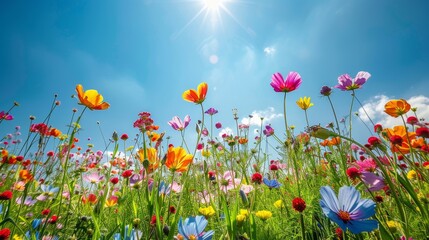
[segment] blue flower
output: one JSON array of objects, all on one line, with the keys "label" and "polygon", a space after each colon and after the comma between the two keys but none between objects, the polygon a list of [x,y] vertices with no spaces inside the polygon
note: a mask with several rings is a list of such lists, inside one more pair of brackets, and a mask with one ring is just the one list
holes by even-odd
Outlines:
[{"label": "blue flower", "polygon": [[263,179],[264,184],[268,186],[270,189],[274,188],[278,188],[282,185],[275,179],[270,180],[266,178]]},{"label": "blue flower", "polygon": [[181,217],[178,224],[178,231],[181,236],[188,240],[192,239],[199,240],[211,240],[213,236],[214,232],[213,230],[207,231],[209,232],[204,232],[204,230],[208,223],[204,216],[198,216],[194,217],[187,217],[183,223]]},{"label": "blue flower", "polygon": [[126,225],[123,230],[123,235],[120,233],[116,233],[113,235],[113,239],[116,240],[136,240],[141,238],[142,236],[142,232],[138,230],[133,229],[135,228],[130,228],[129,225]]},{"label": "blue flower", "polygon": [[378,222],[375,220],[366,220],[375,214],[375,208],[376,204],[370,199],[360,199],[360,193],[352,186],[345,186],[341,187],[337,198],[331,187],[325,186],[320,188],[320,192],[322,197],[320,201],[320,205],[325,215],[340,226],[343,231],[349,229],[352,233],[357,234],[363,232],[370,232],[378,227]]}]

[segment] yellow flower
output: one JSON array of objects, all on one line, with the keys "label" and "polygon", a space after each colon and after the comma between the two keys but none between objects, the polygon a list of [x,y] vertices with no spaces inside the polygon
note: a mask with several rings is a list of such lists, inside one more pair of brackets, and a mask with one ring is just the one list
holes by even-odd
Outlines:
[{"label": "yellow flower", "polygon": [[23,240],[24,238],[23,237],[16,234],[15,233],[12,239],[15,240]]},{"label": "yellow flower", "polygon": [[262,220],[265,221],[272,217],[272,213],[270,211],[264,210],[260,210],[262,211],[257,211],[255,215]]},{"label": "yellow flower", "polygon": [[[138,160],[143,164],[146,159],[148,162],[147,167],[145,167],[148,172],[148,173],[152,173],[154,170],[158,168],[160,162],[157,151],[155,148],[146,148],[146,152],[145,153],[144,149],[139,149],[136,156]],[[145,160],[145,156],[146,154],[146,158]]]},{"label": "yellow flower", "polygon": [[211,152],[207,149],[203,149],[202,152],[202,156],[207,158],[211,156]]},{"label": "yellow flower", "polygon": [[215,213],[215,211],[212,206],[207,206],[209,207],[200,207],[199,209],[199,213],[203,215],[206,219],[214,215]]},{"label": "yellow flower", "polygon": [[421,201],[425,203],[429,203],[429,199],[426,194],[425,194],[421,192],[417,194],[418,199]]},{"label": "yellow flower", "polygon": [[396,100],[391,100],[385,104],[385,109],[384,111],[389,115],[396,118],[397,117],[402,115],[408,112],[411,108],[410,104],[405,100],[403,99],[400,99]]},{"label": "yellow flower", "polygon": [[236,216],[236,220],[238,224],[239,222],[239,224],[245,221],[246,219],[246,215],[245,215],[240,214]]},{"label": "yellow flower", "polygon": [[246,209],[240,209],[239,213],[240,215],[244,215],[245,217],[249,216],[249,211]]},{"label": "yellow flower", "polygon": [[103,102],[103,95],[99,94],[97,90],[91,89],[84,92],[83,89],[82,85],[78,84],[76,87],[76,92],[77,92],[80,103],[80,104],[84,105],[90,109],[93,110],[104,110],[110,107],[109,103],[105,102]]},{"label": "yellow flower", "polygon": [[311,103],[311,98],[309,97],[303,97],[305,98],[301,98],[296,102],[299,107],[303,110],[306,110],[315,104]]},{"label": "yellow flower", "polygon": [[286,207],[285,206],[282,200],[280,199],[281,200],[276,200],[278,201],[274,202],[274,206],[279,209]]},{"label": "yellow flower", "polygon": [[411,180],[416,179],[417,177],[417,172],[414,170],[410,170],[407,174],[407,178]]},{"label": "yellow flower", "polygon": [[394,233],[398,231],[400,229],[401,225],[401,224],[395,221],[391,220],[389,221],[387,221],[388,228],[389,228],[392,233]]}]

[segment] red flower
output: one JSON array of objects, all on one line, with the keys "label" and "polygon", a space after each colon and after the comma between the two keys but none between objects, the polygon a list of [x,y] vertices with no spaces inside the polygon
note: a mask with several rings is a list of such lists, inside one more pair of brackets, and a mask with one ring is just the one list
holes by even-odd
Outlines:
[{"label": "red flower", "polygon": [[131,176],[133,173],[133,171],[131,170],[126,170],[122,173],[122,177],[127,178],[131,177]]},{"label": "red flower", "polygon": [[378,133],[382,131],[383,129],[382,125],[381,124],[377,124],[375,125],[374,126],[374,132],[377,132]]},{"label": "red flower", "polygon": [[278,170],[278,166],[275,164],[271,164],[269,167],[270,170],[273,171],[277,171]]},{"label": "red flower", "polygon": [[337,236],[338,239],[341,240],[343,239],[343,232],[341,228],[339,227],[337,228],[336,228],[335,232]]},{"label": "red flower", "polygon": [[49,209],[43,209],[41,212],[41,214],[47,216],[45,215],[50,215],[48,214],[52,211]]},{"label": "red flower", "polygon": [[349,177],[349,178],[353,180],[359,177],[361,173],[356,167],[351,167],[347,169],[346,172],[346,173]]},{"label": "red flower", "polygon": [[13,195],[13,192],[9,190],[7,190],[1,193],[0,194],[0,200],[8,200],[12,199]]},{"label": "red flower", "polygon": [[381,140],[378,138],[374,136],[372,136],[368,138],[368,143],[373,146],[380,144],[381,144]]},{"label": "red flower", "polygon": [[292,206],[295,210],[299,212],[303,212],[304,211],[306,207],[306,203],[305,202],[302,198],[298,197],[297,197],[292,200]]},{"label": "red flower", "polygon": [[58,216],[54,215],[48,220],[48,223],[53,224],[55,224],[57,222],[58,218]]},{"label": "red flower", "polygon": [[[151,218],[150,224],[152,225],[156,225],[157,218],[156,215],[153,215]],[[162,224],[163,219],[162,215],[161,217],[160,215],[159,220]]]},{"label": "red flower", "polygon": [[112,177],[110,180],[111,183],[113,184],[117,184],[119,182],[119,178],[117,177]]},{"label": "red flower", "polygon": [[6,228],[2,229],[0,231],[0,240],[5,240],[9,239],[11,233],[10,229]]},{"label": "red flower", "polygon": [[260,184],[262,183],[263,175],[258,172],[254,173],[251,177],[251,180],[253,183]]},{"label": "red flower", "polygon": [[125,140],[124,141],[128,139],[129,138],[127,134],[122,134],[121,136],[121,140]]},{"label": "red flower", "polygon": [[407,118],[407,123],[413,125],[417,123],[418,123],[418,119],[414,116],[411,116]]},{"label": "red flower", "polygon": [[170,206],[169,208],[169,212],[173,214],[177,213],[176,212],[176,210],[174,206]]},{"label": "red flower", "polygon": [[425,127],[420,127],[416,129],[416,135],[424,138],[429,138],[429,128]]},{"label": "red flower", "polygon": [[389,138],[391,139],[389,139],[392,144],[397,145],[401,145],[403,140],[401,136],[397,135],[394,135]]}]

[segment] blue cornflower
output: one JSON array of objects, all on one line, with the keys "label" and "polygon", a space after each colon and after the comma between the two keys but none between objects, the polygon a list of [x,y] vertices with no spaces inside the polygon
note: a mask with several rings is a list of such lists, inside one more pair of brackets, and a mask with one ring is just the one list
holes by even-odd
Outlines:
[{"label": "blue cornflower", "polygon": [[192,239],[193,240],[211,240],[213,236],[214,232],[213,230],[207,231],[209,232],[204,232],[204,230],[208,223],[204,216],[198,216],[194,217],[187,217],[183,223],[181,217],[178,224],[178,231],[181,236],[188,240]]},{"label": "blue cornflower", "polygon": [[264,184],[268,186],[270,189],[274,188],[278,188],[282,185],[275,179],[270,180],[266,178],[263,179]]},{"label": "blue cornflower", "polygon": [[375,220],[366,220],[375,214],[375,208],[376,204],[370,199],[360,199],[360,193],[352,186],[344,186],[340,188],[338,198],[330,186],[325,186],[320,188],[320,192],[322,197],[320,201],[320,205],[325,215],[340,226],[340,227],[344,232],[348,228],[352,233],[357,234],[363,232],[370,232],[378,227],[378,222]]},{"label": "blue cornflower", "polygon": [[142,238],[142,232],[133,228],[130,228],[129,225],[126,225],[123,230],[123,235],[120,233],[115,233],[113,236],[113,240],[136,240]]}]

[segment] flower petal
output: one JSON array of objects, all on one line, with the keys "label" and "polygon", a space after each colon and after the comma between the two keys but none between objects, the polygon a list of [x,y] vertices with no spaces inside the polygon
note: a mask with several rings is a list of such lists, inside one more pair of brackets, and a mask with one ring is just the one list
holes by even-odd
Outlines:
[{"label": "flower petal", "polygon": [[[323,210],[324,206],[326,208],[328,208],[336,213],[338,213],[340,208],[339,207],[339,203],[335,193],[330,186],[324,186],[322,188],[321,186],[320,193],[322,198],[320,201],[320,203],[322,207]],[[322,205],[323,203],[323,207]],[[325,213],[325,209],[324,210]]]},{"label": "flower petal", "polygon": [[362,232],[370,232],[378,228],[378,223],[376,220],[372,220],[356,221],[352,220],[346,225],[353,234],[358,234]]}]

